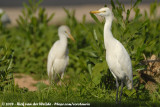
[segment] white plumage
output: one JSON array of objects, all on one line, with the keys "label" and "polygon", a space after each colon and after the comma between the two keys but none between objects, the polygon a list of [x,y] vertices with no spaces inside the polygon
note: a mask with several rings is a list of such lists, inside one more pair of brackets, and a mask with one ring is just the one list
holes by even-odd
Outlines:
[{"label": "white plumage", "polygon": [[121,103],[121,98],[123,87],[123,83],[125,83],[128,89],[132,89],[133,87],[133,80],[132,67],[130,58],[126,50],[122,44],[116,39],[113,36],[111,30],[111,28],[113,17],[112,11],[109,8],[105,7],[97,11],[91,11],[91,13],[95,13],[103,17],[105,17],[105,22],[106,20],[104,27],[104,40],[106,52],[106,60],[110,70],[116,80],[117,91],[116,96],[116,102],[118,102],[118,95],[119,85],[118,80],[121,80],[121,88],[120,101]]},{"label": "white plumage", "polygon": [[69,58],[68,53],[67,42],[68,44],[67,39],[67,37],[72,39],[73,40],[75,39],[71,36],[70,31],[70,30],[67,26],[63,25],[64,26],[60,26],[58,30],[59,40],[56,41],[53,45],[48,55],[47,70],[50,82],[52,83],[52,81],[57,82],[58,79],[59,81],[59,76],[60,76],[62,80],[64,73],[65,69],[68,64]]}]

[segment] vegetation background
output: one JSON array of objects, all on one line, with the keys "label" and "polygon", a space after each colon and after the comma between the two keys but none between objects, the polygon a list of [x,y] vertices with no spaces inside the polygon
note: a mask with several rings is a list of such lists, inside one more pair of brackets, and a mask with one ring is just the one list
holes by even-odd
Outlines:
[{"label": "vegetation background", "polygon": [[[112,106],[116,106],[115,101],[115,81],[107,66],[105,58],[105,50],[103,40],[103,31],[104,21],[100,21],[94,14],[90,14],[95,23],[87,22],[84,14],[81,22],[76,19],[75,14],[76,10],[70,11],[64,8],[65,14],[66,12],[65,24],[69,26],[72,34],[76,40],[74,43],[69,41],[69,53],[70,61],[62,81],[63,85],[61,86],[49,86],[42,82],[33,85],[37,86],[37,91],[30,91],[26,88],[21,88],[17,85],[15,85],[14,78],[15,78],[14,74],[21,73],[30,75],[37,80],[47,79],[46,67],[47,57],[49,51],[52,45],[58,38],[57,33],[58,25],[53,24],[49,25],[48,23],[54,18],[54,12],[51,16],[47,14],[45,9],[39,5],[43,1],[29,0],[29,4],[25,4],[21,14],[17,20],[17,26],[13,27],[6,27],[0,20],[0,105],[4,102],[12,102],[16,104],[18,102],[27,102],[31,103],[38,102],[49,102],[53,104],[56,102],[65,103],[69,103],[73,102],[78,103],[91,103],[91,105],[102,106],[108,105]],[[138,6],[142,0],[131,1],[129,9],[126,9],[124,4],[122,4],[117,0],[110,0],[110,1],[115,18],[112,25],[112,30],[114,37],[121,41],[127,50],[131,57],[133,69],[134,80],[134,90],[129,91],[125,86],[121,106],[126,106],[130,105],[135,106],[158,106],[160,103],[160,64],[159,60],[160,46],[160,18],[157,14],[157,9],[160,5],[160,3],[156,2],[150,4],[150,13],[145,12],[141,13]],[[130,14],[132,11],[135,13],[134,17],[130,19]],[[2,17],[2,13],[0,17]]]}]

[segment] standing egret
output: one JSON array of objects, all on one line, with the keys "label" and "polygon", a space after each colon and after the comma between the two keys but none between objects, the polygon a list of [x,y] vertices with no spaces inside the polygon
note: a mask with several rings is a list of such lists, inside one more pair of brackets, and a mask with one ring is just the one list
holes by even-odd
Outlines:
[{"label": "standing egret", "polygon": [[64,72],[69,60],[68,51],[67,45],[68,41],[67,43],[67,38],[69,38],[73,40],[74,42],[74,38],[73,38],[70,33],[70,29],[67,26],[63,25],[58,28],[59,41],[58,39],[56,42],[55,42],[50,50],[49,54],[48,55],[47,70],[50,82],[51,84],[54,79],[54,82],[58,82],[59,78],[59,77],[56,76],[61,76],[61,80],[63,78]]},{"label": "standing egret", "polygon": [[97,11],[92,11],[90,12],[96,14],[105,18],[104,33],[104,41],[106,52],[106,60],[110,70],[112,74],[116,80],[116,85],[117,89],[116,94],[116,102],[118,102],[118,98],[119,85],[118,80],[122,81],[121,82],[121,87],[120,100],[119,102],[121,102],[122,91],[123,89],[123,84],[125,83],[128,89],[132,89],[133,87],[133,80],[132,67],[131,60],[126,50],[122,44],[116,39],[113,36],[111,30],[111,28],[113,17],[112,11],[109,8],[105,7],[103,8],[102,8]]}]

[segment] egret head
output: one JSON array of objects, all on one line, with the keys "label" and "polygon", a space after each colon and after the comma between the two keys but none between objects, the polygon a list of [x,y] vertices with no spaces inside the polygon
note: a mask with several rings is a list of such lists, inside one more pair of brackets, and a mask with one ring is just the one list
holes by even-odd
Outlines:
[{"label": "egret head", "polygon": [[74,41],[74,39],[70,32],[70,30],[68,26],[64,25],[63,25],[59,27],[58,30],[59,35],[64,35]]},{"label": "egret head", "polygon": [[96,14],[103,17],[112,17],[112,12],[108,7],[104,7],[96,11],[91,11],[90,13]]}]

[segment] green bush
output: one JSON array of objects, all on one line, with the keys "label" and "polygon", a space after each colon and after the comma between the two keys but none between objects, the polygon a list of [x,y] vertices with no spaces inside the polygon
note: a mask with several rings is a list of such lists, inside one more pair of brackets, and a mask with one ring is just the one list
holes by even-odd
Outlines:
[{"label": "green bush", "polygon": [[49,21],[53,18],[54,14],[52,14],[52,15],[48,17],[48,16],[45,11],[45,8],[39,7],[39,6],[42,1],[43,0],[39,0],[37,3],[36,0],[29,0],[29,4],[24,4],[24,9],[22,11],[22,15],[20,15],[18,20],[17,21],[19,29],[23,31],[24,35],[22,36],[26,36],[30,43],[31,44],[38,41],[36,39],[39,37],[43,37],[44,35],[44,33],[47,28]]},{"label": "green bush", "polygon": [[[37,74],[41,74],[38,76],[43,77],[46,73],[46,61],[48,53],[48,47],[52,45],[50,43],[48,46],[48,40],[52,40],[48,38],[47,39],[47,35],[53,35],[54,33],[55,32],[50,30],[52,30],[51,26],[49,29],[48,24],[50,22],[54,15],[48,16],[46,13],[45,8],[39,7],[39,4],[43,1],[41,0],[37,2],[35,1],[37,0],[29,0],[29,4],[24,4],[24,8],[22,11],[22,15],[20,15],[18,20],[17,20],[19,32],[16,31],[15,34],[17,37],[16,42],[18,43],[13,47],[15,48],[16,58],[16,63],[15,67],[18,73],[19,72],[30,73]],[[19,48],[16,47],[19,46]]]},{"label": "green bush", "polygon": [[0,91],[5,91],[3,90],[7,91],[5,90],[10,90],[12,89],[14,85],[13,74],[13,64],[12,66],[13,62],[13,57],[14,51],[9,49],[8,49],[1,44],[0,45]]},{"label": "green bush", "polygon": [[[2,24],[1,19],[0,21],[0,41],[1,39],[0,44],[0,91],[8,91],[12,90],[14,86],[13,73],[13,60],[14,50],[13,50],[9,47],[8,46],[5,40],[6,40],[5,37],[6,39],[6,35],[10,35],[10,33],[8,29]],[[0,20],[1,18],[3,14],[4,13],[0,14]]]}]

